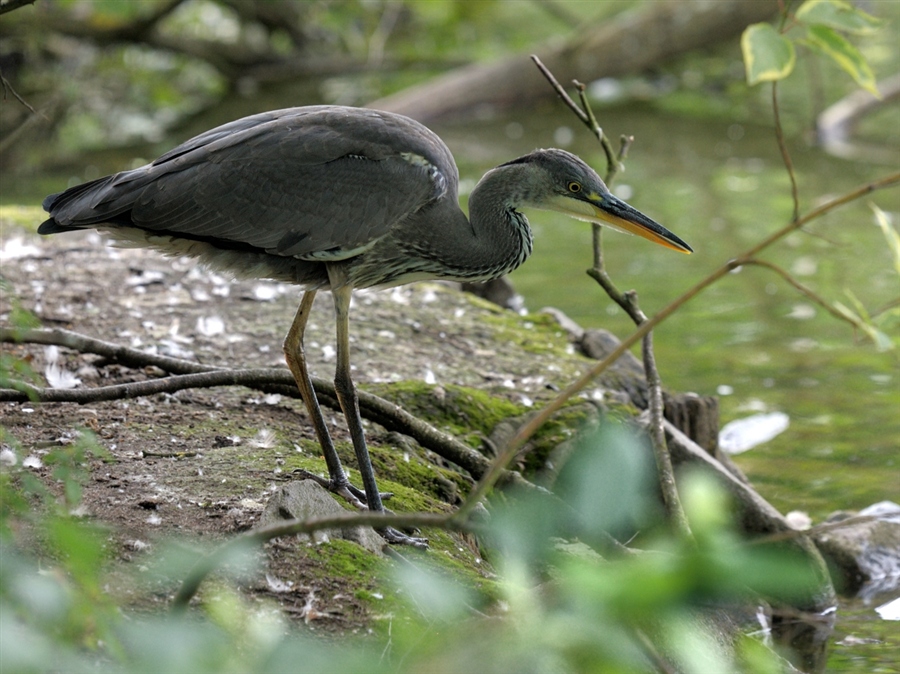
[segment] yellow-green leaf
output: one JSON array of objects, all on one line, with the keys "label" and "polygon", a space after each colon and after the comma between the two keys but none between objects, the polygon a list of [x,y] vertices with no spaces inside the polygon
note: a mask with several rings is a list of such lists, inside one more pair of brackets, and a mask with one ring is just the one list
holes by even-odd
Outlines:
[{"label": "yellow-green leaf", "polygon": [[894,266],[899,276],[900,274],[900,234],[891,224],[886,213],[877,206],[871,203],[871,207],[875,214],[877,224],[881,228],[893,257]]},{"label": "yellow-green leaf", "polygon": [[807,29],[807,40],[809,44],[817,48],[827,55],[844,70],[861,86],[876,96],[880,98],[873,73],[868,63],[856,47],[844,37],[831,28],[823,25],[809,25]]},{"label": "yellow-green leaf", "polygon": [[748,84],[754,85],[760,82],[782,80],[792,72],[796,59],[795,49],[792,42],[777,32],[770,24],[760,23],[746,27],[741,39],[741,45]]},{"label": "yellow-green leaf", "polygon": [[[850,308],[838,301],[834,301],[832,305],[835,310],[841,314],[859,330],[870,339],[879,351],[883,351],[892,350],[895,346],[893,340],[886,334],[880,330],[869,320],[865,320]],[[848,291],[848,295],[858,304],[858,300]]]},{"label": "yellow-green leaf", "polygon": [[870,34],[882,26],[883,21],[856,8],[843,0],[808,0],[800,6],[795,15],[797,20],[807,24],[821,24],[839,30],[858,35]]}]

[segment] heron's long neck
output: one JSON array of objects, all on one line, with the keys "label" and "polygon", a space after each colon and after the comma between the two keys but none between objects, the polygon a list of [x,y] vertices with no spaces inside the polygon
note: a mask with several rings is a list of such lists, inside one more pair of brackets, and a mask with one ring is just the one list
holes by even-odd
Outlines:
[{"label": "heron's long neck", "polygon": [[527,182],[521,182],[517,179],[515,167],[502,167],[489,171],[475,187],[469,198],[469,217],[474,236],[471,255],[483,260],[482,264],[493,267],[491,277],[498,277],[518,267],[531,255],[533,242],[531,229],[525,216],[515,208],[529,203]]}]

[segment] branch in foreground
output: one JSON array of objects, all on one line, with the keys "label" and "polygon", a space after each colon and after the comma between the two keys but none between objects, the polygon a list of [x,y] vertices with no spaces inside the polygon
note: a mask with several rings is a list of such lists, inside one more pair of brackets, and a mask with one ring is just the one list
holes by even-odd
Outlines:
[{"label": "branch in foreground", "polygon": [[[229,369],[212,367],[181,359],[152,354],[62,329],[13,330],[0,328],[0,342],[26,342],[62,346],[84,352],[95,353],[133,368],[152,366],[181,374],[152,380],[88,389],[55,389],[38,387],[20,381],[15,389],[0,389],[0,401],[25,402],[31,399],[38,402],[73,402],[82,404],[167,393],[171,394],[184,389],[239,385],[269,393],[277,393],[297,399],[300,395],[292,375],[284,368]],[[383,426],[412,438],[423,447],[458,465],[477,480],[489,470],[491,462],[479,452],[381,397],[364,391],[358,391],[360,410],[364,417]],[[321,402],[336,411],[340,411],[332,382],[313,377],[314,388]],[[502,483],[520,485],[527,488],[536,487],[515,471],[503,471]]]},{"label": "branch in foreground", "polygon": [[865,326],[851,317],[839,311],[825,299],[798,281],[788,272],[779,266],[764,260],[752,259],[743,261],[745,265],[751,265],[760,266],[771,270],[781,276],[783,280],[809,299],[819,305],[834,317],[851,325],[856,329],[865,330]]},{"label": "branch in foreground", "polygon": [[245,546],[257,546],[278,537],[300,534],[309,534],[325,529],[371,526],[379,529],[391,526],[396,528],[419,527],[428,527],[462,531],[473,531],[476,527],[451,514],[442,515],[429,513],[395,514],[384,514],[371,512],[355,513],[349,512],[345,515],[299,520],[291,520],[248,532],[237,537],[200,559],[190,571],[181,586],[172,603],[172,611],[181,611],[185,610],[205,578],[226,560],[231,553]]}]

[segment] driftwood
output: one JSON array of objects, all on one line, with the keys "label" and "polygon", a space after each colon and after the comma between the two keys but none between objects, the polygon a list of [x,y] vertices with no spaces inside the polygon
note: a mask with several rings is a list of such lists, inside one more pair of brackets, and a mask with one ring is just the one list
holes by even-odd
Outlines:
[{"label": "driftwood", "polygon": [[[682,2],[647,2],[600,25],[586,25],[569,41],[533,50],[562,83],[577,78],[583,81],[604,77],[616,77],[640,71],[690,50],[701,49],[735,37],[749,24],[771,18],[778,10],[777,2],[766,0],[730,0],[726,2],[710,2],[706,0],[686,0]],[[458,68],[425,83],[371,103],[369,107],[399,112],[423,121],[431,121],[444,116],[463,116],[487,108],[508,109],[527,101],[554,95],[526,55],[518,54],[487,64],[475,64]]]}]

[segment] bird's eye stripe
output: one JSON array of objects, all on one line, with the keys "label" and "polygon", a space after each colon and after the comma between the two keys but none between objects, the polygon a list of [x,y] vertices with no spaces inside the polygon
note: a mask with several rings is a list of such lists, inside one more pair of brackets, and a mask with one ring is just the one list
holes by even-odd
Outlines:
[{"label": "bird's eye stripe", "polygon": [[572,181],[568,183],[568,188],[570,192],[576,193],[581,191],[581,187],[580,183],[573,181]]}]

